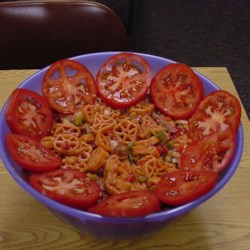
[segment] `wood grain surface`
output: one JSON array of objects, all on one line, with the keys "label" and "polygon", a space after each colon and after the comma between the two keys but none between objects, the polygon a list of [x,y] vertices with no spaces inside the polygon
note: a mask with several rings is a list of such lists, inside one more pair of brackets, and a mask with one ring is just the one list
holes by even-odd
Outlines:
[{"label": "wood grain surface", "polygon": [[[178,221],[165,227],[154,234],[145,236],[135,240],[117,241],[101,240],[85,234],[82,235],[74,229],[61,221],[56,217],[46,208],[35,200],[28,194],[12,179],[0,159],[0,250],[27,250],[40,249],[48,250],[52,249],[57,250],[89,249],[94,250],[100,249],[135,250],[158,250],[162,249],[171,250],[177,250],[181,249],[190,250],[246,250],[250,249],[250,152],[250,132],[249,121],[242,106],[243,111],[242,116],[242,122],[245,136],[244,151],[240,165],[235,174],[228,184],[218,193],[212,198],[200,206]],[[0,109],[8,96],[14,88],[37,70],[2,70],[0,73]],[[217,68],[201,68],[195,68],[195,69],[217,84],[221,88],[227,90],[238,97],[236,90],[228,73],[226,68],[222,67]]]}]

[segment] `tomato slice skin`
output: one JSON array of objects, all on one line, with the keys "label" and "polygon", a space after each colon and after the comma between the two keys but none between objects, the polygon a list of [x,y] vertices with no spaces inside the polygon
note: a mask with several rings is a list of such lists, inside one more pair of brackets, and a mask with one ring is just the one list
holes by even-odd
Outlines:
[{"label": "tomato slice skin", "polygon": [[203,86],[201,81],[198,77],[189,66],[181,63],[173,63],[166,66],[156,73],[151,82],[150,91],[151,98],[154,103],[159,110],[163,113],[175,119],[188,119],[196,109],[204,94]]},{"label": "tomato slice skin", "polygon": [[241,114],[241,107],[240,103],[237,98],[228,92],[223,90],[219,90],[213,92],[208,95],[202,100],[194,113],[190,119],[189,122],[190,135],[193,140],[196,140],[204,136],[216,131],[223,130],[231,126],[237,132],[240,122]]},{"label": "tomato slice skin", "polygon": [[62,164],[62,160],[51,150],[42,145],[38,140],[30,138],[31,137],[26,136],[9,133],[10,134],[6,134],[6,144],[8,151],[15,161],[22,167],[27,170],[35,172],[40,172],[47,171],[58,168]]},{"label": "tomato slice skin", "polygon": [[149,88],[151,75],[151,70],[149,65],[147,61],[142,57],[136,54],[124,52],[113,56],[108,59],[100,68],[97,74],[96,81],[96,85],[97,93],[106,104],[114,108],[127,108],[137,103],[143,99],[146,95]]},{"label": "tomato slice skin", "polygon": [[202,196],[211,190],[216,184],[218,173],[211,171],[200,171],[182,170],[178,170],[167,174],[163,176],[156,186],[155,192],[160,201],[168,205],[173,206],[177,206],[185,204],[194,200]]},{"label": "tomato slice skin", "polygon": [[232,128],[228,127],[228,128],[222,131],[218,131],[205,136],[200,139],[195,141],[187,146],[182,154],[181,153],[179,164],[180,168],[184,169],[197,170],[202,170],[220,172],[226,168],[230,162],[233,156],[235,148],[235,132]]},{"label": "tomato slice skin", "polygon": [[52,64],[46,72],[43,80],[42,91],[44,96],[48,101],[53,108],[58,111],[62,113],[68,114],[72,114],[83,107],[86,103],[89,104],[93,104],[96,100],[96,94],[95,81],[93,76],[89,70],[83,65],[77,61],[65,59],[66,60],[60,60]]},{"label": "tomato slice skin", "polygon": [[100,194],[100,188],[98,184],[94,181],[90,179],[83,173],[69,169],[56,169],[48,172],[32,174],[29,177],[29,182],[31,186],[41,193],[54,200],[61,203],[75,208],[87,210],[91,206],[95,204]]},{"label": "tomato slice skin", "polygon": [[111,196],[101,201],[94,206],[88,209],[89,212],[98,214],[106,216],[125,217],[145,216],[151,213],[156,212],[160,210],[160,203],[158,199],[154,193],[148,191],[142,190],[137,191],[131,191],[124,193]]},{"label": "tomato slice skin", "polygon": [[6,120],[12,132],[18,134],[30,136],[30,137],[39,139],[45,136],[50,132],[52,125],[53,117],[52,110],[46,100],[41,96],[35,92],[30,90],[17,88],[19,89],[14,90],[10,96],[8,105],[6,111]]}]

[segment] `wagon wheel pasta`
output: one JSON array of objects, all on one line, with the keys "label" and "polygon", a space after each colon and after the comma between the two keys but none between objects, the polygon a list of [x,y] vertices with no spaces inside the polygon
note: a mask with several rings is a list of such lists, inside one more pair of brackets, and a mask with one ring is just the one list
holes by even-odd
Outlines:
[{"label": "wagon wheel pasta", "polygon": [[171,172],[175,169],[173,165],[169,164],[167,164],[158,158],[157,158],[152,155],[148,155],[143,158],[137,162],[136,166],[133,169],[133,170],[135,174],[143,177],[146,178],[147,184],[150,187],[156,185],[160,179],[162,175],[166,173]]},{"label": "wagon wheel pasta", "polygon": [[113,128],[116,124],[116,120],[111,117],[104,115],[100,114],[96,114],[94,118],[94,121],[92,125],[92,130],[95,134],[96,133],[101,130],[104,129],[109,129]]},{"label": "wagon wheel pasta", "polygon": [[55,136],[61,134],[71,134],[76,136],[77,137],[79,136],[81,132],[80,128],[79,128],[71,123],[58,123],[54,125],[53,131],[53,135]]},{"label": "wagon wheel pasta", "polygon": [[90,145],[83,141],[79,141],[79,145],[77,149],[76,150],[76,154],[79,155],[83,156],[87,159],[89,159],[91,154],[93,150],[93,149]]},{"label": "wagon wheel pasta", "polygon": [[85,105],[82,109],[82,112],[83,116],[86,120],[88,123],[92,124],[94,121],[95,114],[96,114],[98,110],[98,106],[94,104],[89,104]]},{"label": "wagon wheel pasta", "polygon": [[132,141],[134,141],[136,140],[139,128],[138,124],[134,123],[127,119],[123,119],[115,126],[113,130],[114,130],[115,137],[118,138],[118,141],[123,144],[127,144]]},{"label": "wagon wheel pasta", "polygon": [[63,159],[63,164],[62,168],[68,168],[77,170],[83,172],[87,169],[89,160],[91,156],[93,149],[90,145],[85,142],[81,141],[79,141],[79,146],[74,155],[66,155]]},{"label": "wagon wheel pasta", "polygon": [[56,152],[60,154],[71,155],[73,155],[79,152],[79,144],[80,144],[79,140],[75,135],[69,134],[58,134],[55,138],[55,139],[53,143],[53,147]]}]

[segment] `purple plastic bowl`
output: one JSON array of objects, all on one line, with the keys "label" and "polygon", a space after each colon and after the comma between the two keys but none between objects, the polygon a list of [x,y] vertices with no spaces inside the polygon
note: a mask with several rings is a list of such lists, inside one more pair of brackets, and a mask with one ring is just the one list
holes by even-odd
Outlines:
[{"label": "purple plastic bowl", "polygon": [[[241,157],[243,149],[243,140],[244,138],[242,125],[240,125],[237,135],[236,142],[236,150],[233,158],[228,168],[222,173],[216,186],[210,192],[194,201],[184,205],[169,209],[143,217],[129,218],[118,218],[101,216],[82,211],[63,205],[44,196],[32,188],[26,181],[23,176],[21,167],[15,163],[6,150],[5,139],[5,134],[10,131],[6,123],[5,114],[7,102],[3,106],[0,116],[0,149],[2,160],[10,174],[21,187],[36,199],[48,208],[57,216],[65,222],[73,226],[82,233],[87,233],[99,238],[115,240],[129,239],[138,237],[147,233],[151,233],[155,232],[168,223],[176,220],[204,202],[216,194],[230,179],[238,167]],[[72,58],[82,63],[96,76],[97,71],[105,60],[118,52],[105,52],[103,53],[96,53],[79,56]],[[41,86],[43,77],[48,66],[30,77],[18,87],[25,88],[41,93]],[[175,62],[170,60],[156,56],[144,54],[140,54],[148,61],[151,67],[153,75],[159,70],[168,64]],[[216,85],[201,74],[197,73],[203,84],[206,95],[215,90],[219,89]]]}]

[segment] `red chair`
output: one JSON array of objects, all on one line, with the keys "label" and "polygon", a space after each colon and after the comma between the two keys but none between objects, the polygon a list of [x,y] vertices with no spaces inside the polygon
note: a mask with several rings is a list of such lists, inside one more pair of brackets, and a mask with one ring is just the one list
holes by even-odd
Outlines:
[{"label": "red chair", "polygon": [[121,20],[109,7],[97,2],[76,0],[70,1],[64,0],[56,1],[50,1],[43,0],[39,1],[24,1],[0,2],[0,69],[5,69],[40,68],[50,64],[57,60],[87,53],[105,51],[119,51],[126,50],[127,46],[127,36],[125,26]]}]

